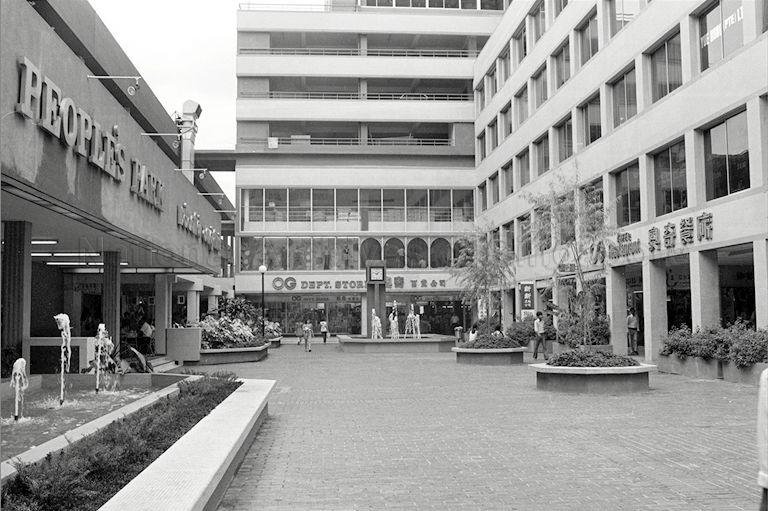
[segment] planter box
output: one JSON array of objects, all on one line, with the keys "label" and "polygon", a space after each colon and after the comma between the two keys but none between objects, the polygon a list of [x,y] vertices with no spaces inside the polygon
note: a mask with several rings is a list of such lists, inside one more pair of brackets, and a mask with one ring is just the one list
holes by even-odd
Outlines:
[{"label": "planter box", "polygon": [[757,386],[759,383],[759,378],[763,370],[768,369],[768,363],[759,363],[743,368],[739,368],[732,362],[722,362],[722,372],[724,380],[730,382]]},{"label": "planter box", "polygon": [[176,509],[181,510],[201,510],[216,509],[268,412],[268,398],[275,384],[274,380],[242,380],[243,384],[116,494],[100,510],[105,511],[147,511]]},{"label": "planter box", "polygon": [[166,357],[172,360],[180,363],[191,362],[196,362],[200,360],[200,350],[202,339],[202,328],[172,328],[166,329],[166,348],[167,350]]},{"label": "planter box", "polygon": [[270,347],[273,348],[277,348],[281,347],[282,336],[270,340]]},{"label": "planter box", "polygon": [[523,355],[526,349],[525,347],[513,348],[485,349],[461,348],[455,347],[451,350],[456,353],[456,361],[460,364],[489,365],[523,365]]},{"label": "planter box", "polygon": [[656,365],[642,364],[638,366],[614,367],[569,367],[551,366],[547,364],[533,364],[529,366],[536,370],[537,389],[573,393],[608,394],[621,394],[647,391],[649,387],[649,373],[656,369]]},{"label": "planter box", "polygon": [[269,344],[256,347],[214,349],[200,350],[199,361],[186,364],[189,365],[211,365],[235,363],[254,362],[265,359],[268,355]]},{"label": "planter box", "polygon": [[708,360],[698,357],[691,357],[681,358],[674,354],[672,355],[660,355],[658,361],[659,372],[682,375],[693,378],[704,379],[718,379],[723,377],[723,372],[720,362],[714,359]]},{"label": "planter box", "polygon": [[450,352],[455,345],[456,341],[455,337],[423,335],[419,340],[413,339],[393,341],[387,339],[374,341],[368,338],[339,335],[338,337],[341,350],[345,352],[356,353],[419,353]]},{"label": "planter box", "polygon": [[[584,348],[586,351],[595,352],[613,353],[613,346],[609,344],[607,345],[585,345]],[[566,344],[557,342],[552,342],[552,353],[555,355],[568,351],[581,348],[573,348]]]}]

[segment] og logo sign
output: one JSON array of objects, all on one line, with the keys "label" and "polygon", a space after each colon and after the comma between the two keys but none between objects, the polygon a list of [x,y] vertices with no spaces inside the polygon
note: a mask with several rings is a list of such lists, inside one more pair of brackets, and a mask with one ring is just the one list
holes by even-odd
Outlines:
[{"label": "og logo sign", "polygon": [[289,277],[284,279],[281,277],[275,277],[272,282],[273,289],[278,290],[284,289],[287,290],[293,290],[296,288],[297,282],[294,277]]}]

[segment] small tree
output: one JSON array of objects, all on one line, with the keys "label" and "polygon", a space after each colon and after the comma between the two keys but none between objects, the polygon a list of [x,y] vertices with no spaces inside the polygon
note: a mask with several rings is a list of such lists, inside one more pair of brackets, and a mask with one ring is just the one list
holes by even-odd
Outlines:
[{"label": "small tree", "polygon": [[557,247],[554,251],[553,279],[559,278],[562,265],[568,265],[568,273],[572,273],[576,281],[576,289],[571,290],[570,305],[568,312],[560,311],[558,330],[568,338],[579,337],[579,344],[591,344],[593,339],[592,328],[599,322],[594,307],[596,293],[602,286],[585,278],[585,265],[604,272],[606,255],[605,242],[615,231],[606,220],[607,216],[601,186],[580,186],[577,178],[570,180],[562,178],[550,184],[546,192],[525,194],[524,198],[533,205],[535,213],[531,228],[531,234],[540,249],[545,250],[553,246]]},{"label": "small tree", "polygon": [[457,256],[453,262],[451,271],[461,288],[462,299],[465,304],[482,303],[485,310],[486,318],[490,320],[493,310],[496,310],[494,296],[494,291],[505,289],[512,285],[515,273],[514,266],[514,252],[489,239],[488,230],[479,228],[471,234],[457,241],[459,248]]}]

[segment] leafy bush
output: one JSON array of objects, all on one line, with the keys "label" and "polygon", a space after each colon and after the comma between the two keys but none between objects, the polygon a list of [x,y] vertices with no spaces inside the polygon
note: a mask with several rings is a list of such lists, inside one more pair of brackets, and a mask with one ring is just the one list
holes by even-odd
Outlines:
[{"label": "leafy bush", "polygon": [[507,328],[505,335],[516,342],[520,345],[526,345],[535,340],[535,336],[533,324],[535,318],[532,316],[527,316],[514,322]]},{"label": "leafy bush", "polygon": [[636,366],[640,364],[635,359],[628,357],[610,353],[598,352],[594,352],[581,349],[578,349],[564,352],[549,358],[547,364],[553,366],[576,367],[613,367]]},{"label": "leafy bush", "polygon": [[574,348],[582,344],[591,345],[606,345],[610,343],[610,324],[607,315],[598,315],[589,320],[588,333],[588,338],[584,340],[583,319],[576,314],[566,312],[561,314],[558,318],[558,326],[557,331],[559,341]]},{"label": "leafy bush", "polygon": [[465,342],[459,344],[459,348],[484,349],[515,348],[517,348],[521,346],[517,340],[504,335],[499,335],[495,336],[491,335],[478,335],[477,340]]},{"label": "leafy bush", "polygon": [[239,383],[226,373],[220,378],[210,375],[193,382],[179,384],[179,395],[166,398],[125,418],[112,423],[102,430],[73,444],[58,454],[48,456],[42,461],[28,465],[20,465],[16,476],[2,487],[2,510],[23,511],[42,510],[83,511],[96,510],[143,470],[238,387]]},{"label": "leafy bush", "polygon": [[663,340],[660,355],[668,355],[675,354],[681,358],[685,358],[689,356],[693,356],[692,333],[690,329],[685,325],[671,329]]},{"label": "leafy bush", "polygon": [[759,363],[768,362],[768,331],[764,330],[753,330],[745,329],[736,331],[733,340],[730,350],[730,359],[737,367],[744,368]]},{"label": "leafy bush", "polygon": [[203,329],[202,336],[202,349],[216,349],[227,348],[260,346],[264,343],[264,339],[255,336],[253,330],[239,319],[232,319],[227,316],[216,318],[212,316],[208,316],[196,325]]}]

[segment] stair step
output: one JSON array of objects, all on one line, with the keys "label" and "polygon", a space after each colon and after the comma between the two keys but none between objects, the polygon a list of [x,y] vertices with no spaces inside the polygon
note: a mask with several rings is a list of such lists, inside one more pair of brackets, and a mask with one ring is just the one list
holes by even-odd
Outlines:
[{"label": "stair step", "polygon": [[156,356],[148,359],[152,366],[155,372],[160,373],[171,371],[176,369],[182,366],[181,364],[177,364],[171,359],[165,356]]}]

